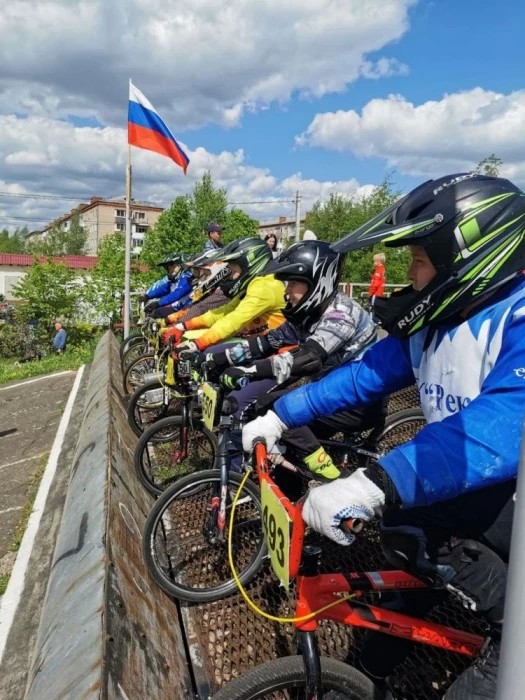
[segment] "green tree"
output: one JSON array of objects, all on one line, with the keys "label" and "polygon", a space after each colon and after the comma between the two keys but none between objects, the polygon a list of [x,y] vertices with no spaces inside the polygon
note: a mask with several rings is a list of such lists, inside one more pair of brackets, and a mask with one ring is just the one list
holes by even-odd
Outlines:
[{"label": "green tree", "polygon": [[168,252],[197,253],[203,249],[206,239],[206,227],[210,221],[217,221],[225,227],[223,242],[227,243],[238,238],[257,235],[258,223],[241,210],[236,208],[229,210],[226,192],[223,188],[215,188],[210,173],[206,171],[201,182],[196,183],[190,195],[177,197],[171,206],[161,214],[155,226],[146,236],[140,260],[148,266],[148,271],[141,276],[145,285],[162,276],[162,270],[155,266]]},{"label": "green tree", "polygon": [[203,247],[206,237],[205,233],[207,225],[211,221],[216,221],[222,225],[225,223],[228,209],[228,202],[227,193],[224,188],[215,188],[210,171],[206,171],[203,176],[201,182],[195,184],[192,192],[189,196],[190,207],[192,214],[192,221],[194,230],[199,234],[201,247]]},{"label": "green tree", "polygon": [[197,252],[202,247],[192,221],[192,215],[189,198],[180,196],[175,199],[172,205],[161,214],[155,226],[145,237],[144,245],[141,254],[141,261],[148,265],[153,275],[160,276],[162,269],[157,267],[158,263],[170,252],[183,252],[188,253]]},{"label": "green tree", "polygon": [[[370,195],[358,200],[338,194],[332,194],[326,203],[316,202],[306,217],[305,228],[313,230],[319,239],[333,242],[362,225],[389,206],[399,197],[399,193],[393,190],[392,176],[388,175],[385,179]],[[368,283],[373,269],[373,254],[384,251],[386,257],[386,271],[387,283],[400,284],[406,282],[406,271],[408,266],[409,256],[407,249],[390,249],[379,245],[354,251],[347,255],[343,278],[354,283]]]},{"label": "green tree", "polygon": [[64,318],[70,321],[76,317],[82,293],[82,287],[78,279],[78,272],[67,267],[61,263],[57,264],[50,261],[40,262],[36,259],[25,276],[13,289],[13,295],[17,298],[27,302],[20,306],[19,313],[23,320],[39,320],[39,330],[48,341],[54,333],[54,323],[57,318]]},{"label": "green tree", "polygon": [[18,227],[11,235],[7,229],[0,230],[0,253],[17,254],[24,253],[26,248],[26,242],[25,238],[28,232],[27,227],[19,229]]},{"label": "green tree", "polygon": [[500,169],[503,164],[503,160],[493,153],[479,161],[474,171],[475,172],[484,175],[495,177],[499,176]]},{"label": "green tree", "polygon": [[46,233],[45,237],[29,242],[27,250],[33,254],[38,254],[47,256],[80,255],[85,254],[85,250],[87,238],[87,233],[80,223],[79,213],[77,212],[72,215],[70,228],[65,231],[58,222],[54,224],[50,230]]},{"label": "green tree", "polygon": [[[124,295],[125,247],[125,235],[118,231],[103,238],[98,250],[98,262],[91,272],[90,277],[85,286],[84,295],[85,300],[99,320],[107,321],[111,319],[114,321],[121,318]],[[140,276],[137,264],[133,264],[131,272],[131,290],[135,289],[139,283]]]},{"label": "green tree", "polygon": [[258,236],[258,222],[252,218],[242,210],[233,207],[226,215],[222,222],[225,228],[223,236],[223,243],[226,244],[234,240],[250,237],[254,237]]}]

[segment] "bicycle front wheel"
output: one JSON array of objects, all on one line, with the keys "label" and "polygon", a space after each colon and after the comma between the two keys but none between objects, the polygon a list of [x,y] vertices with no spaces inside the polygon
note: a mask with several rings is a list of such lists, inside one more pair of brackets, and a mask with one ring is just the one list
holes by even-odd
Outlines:
[{"label": "bicycle front wheel", "polygon": [[380,453],[384,454],[396,447],[414,438],[421,428],[426,425],[426,420],[420,408],[410,408],[399,411],[387,416],[383,430],[376,440],[376,448]]},{"label": "bicycle front wheel", "polygon": [[[134,467],[141,484],[151,493],[156,496],[164,492],[166,488],[176,480],[195,472],[214,468],[217,446],[216,437],[199,421],[193,421],[190,425],[185,425],[181,416],[173,416],[157,421],[141,435],[134,452]],[[185,458],[181,458],[183,433],[186,429],[186,442],[187,454]]]},{"label": "bicycle front wheel", "polygon": [[180,413],[180,399],[176,398],[170,391],[169,404],[165,403],[165,390],[158,378],[147,382],[135,390],[129,400],[127,408],[127,414],[128,422],[133,431],[138,437],[153,424],[166,417]]},{"label": "bicycle front wheel", "polygon": [[[241,477],[234,473],[229,473],[227,488],[226,526],[223,541],[210,537],[212,512],[210,506],[212,499],[220,493],[220,471],[209,470],[184,477],[167,489],[156,502],[146,521],[143,537],[143,555],[147,569],[157,584],[169,595],[190,602],[212,602],[235,592],[236,586],[228,561],[227,544],[231,508],[234,495],[240,487]],[[262,529],[262,512],[259,489],[253,482],[246,481],[239,496],[235,513],[232,547],[235,568],[243,586],[255,576],[267,552]]]},{"label": "bicycle front wheel", "polygon": [[127,348],[124,353],[121,360],[121,368],[123,372],[136,360],[152,351],[146,338],[141,338]]},{"label": "bicycle front wheel", "polygon": [[128,348],[137,343],[142,341],[144,338],[143,334],[139,331],[135,331],[122,340],[120,345],[119,350],[120,359],[122,360],[123,356],[128,349]]},{"label": "bicycle front wheel", "polygon": [[130,395],[140,386],[149,381],[156,378],[156,365],[157,361],[154,353],[149,353],[136,358],[126,369],[123,378],[123,387],[126,394]]},{"label": "bicycle front wheel", "polygon": [[[291,656],[273,660],[249,670],[223,687],[218,693],[213,696],[211,700],[307,700],[305,693],[305,670],[302,656]],[[327,700],[382,700],[384,696],[367,677],[356,669],[338,660],[321,657],[321,670],[323,697]]]}]

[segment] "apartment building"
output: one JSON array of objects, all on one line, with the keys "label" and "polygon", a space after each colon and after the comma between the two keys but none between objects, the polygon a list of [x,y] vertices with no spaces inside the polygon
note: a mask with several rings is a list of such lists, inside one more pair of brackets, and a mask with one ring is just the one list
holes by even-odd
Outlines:
[{"label": "apartment building", "polygon": [[[65,231],[70,230],[73,217],[78,214],[80,225],[87,231],[86,255],[96,255],[100,244],[104,237],[117,231],[125,231],[126,213],[126,203],[124,197],[109,199],[93,196],[88,203],[83,203],[69,213],[52,222],[40,232],[33,232],[31,236],[45,237],[52,227],[58,225]],[[164,209],[151,203],[133,200],[131,207],[131,219],[132,251],[139,252],[143,244],[145,235],[150,228],[154,226]]]}]

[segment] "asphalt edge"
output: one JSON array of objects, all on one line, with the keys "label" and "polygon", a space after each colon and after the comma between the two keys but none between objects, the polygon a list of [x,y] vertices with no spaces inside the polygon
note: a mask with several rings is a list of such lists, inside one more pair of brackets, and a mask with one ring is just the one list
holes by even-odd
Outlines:
[{"label": "asphalt edge", "polygon": [[85,395],[83,418],[72,462],[70,478],[52,561],[25,693],[25,697],[32,700],[55,700],[59,698],[100,698],[101,672],[104,644],[104,586],[107,565],[105,550],[106,495],[109,458],[108,426],[110,413],[109,400],[109,358],[110,332],[101,338],[96,350]]}]

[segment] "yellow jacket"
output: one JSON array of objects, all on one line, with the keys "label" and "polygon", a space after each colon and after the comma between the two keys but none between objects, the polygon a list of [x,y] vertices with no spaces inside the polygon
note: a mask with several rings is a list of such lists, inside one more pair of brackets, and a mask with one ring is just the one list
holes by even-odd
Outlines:
[{"label": "yellow jacket", "polygon": [[236,298],[224,305],[185,322],[185,329],[190,330],[206,328],[210,329],[194,341],[201,351],[232,336],[241,334],[246,336],[259,335],[282,324],[285,320],[281,312],[285,305],[284,294],[284,284],[276,279],[272,274],[262,277],[256,277],[250,282],[242,299]]}]

